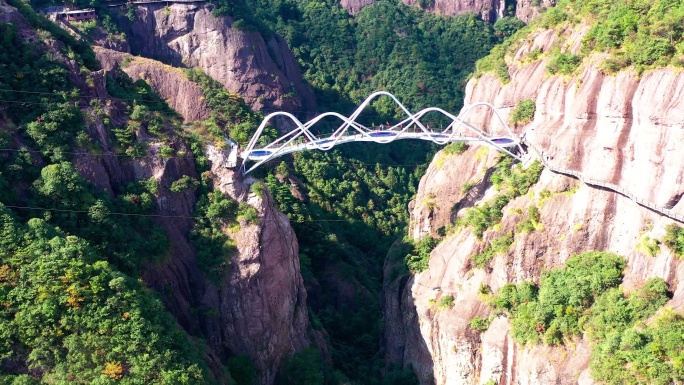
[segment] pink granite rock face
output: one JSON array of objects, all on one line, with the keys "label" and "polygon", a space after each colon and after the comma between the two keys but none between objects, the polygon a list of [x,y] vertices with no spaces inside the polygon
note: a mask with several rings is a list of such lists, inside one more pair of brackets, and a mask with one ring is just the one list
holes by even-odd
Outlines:
[{"label": "pink granite rock face", "polygon": [[119,23],[123,25],[130,42],[132,53],[158,60],[176,67],[199,67],[208,75],[223,84],[228,91],[239,94],[254,108],[260,110],[284,110],[306,115],[317,109],[312,92],[304,84],[295,59],[283,38],[275,34],[266,40],[257,32],[250,32],[232,28],[233,20],[229,17],[216,17],[212,15],[213,5],[209,3],[195,4],[173,4],[167,7],[163,4],[136,5],[136,20],[131,23],[124,17],[119,17]]},{"label": "pink granite rock face", "polygon": [[[420,7],[430,12],[441,15],[450,16],[462,14],[471,12],[476,13],[484,20],[493,23],[497,20],[503,17],[506,10],[506,4],[505,0],[435,0],[426,2],[422,2],[418,0],[401,0],[407,5]],[[527,23],[539,16],[544,9],[549,7],[555,5],[555,0],[543,0],[536,2],[532,0],[517,0],[516,11],[515,16]],[[362,8],[375,2],[374,0],[340,0],[340,5],[351,14],[357,14]]]},{"label": "pink granite rock face", "polygon": [[[571,178],[544,170],[529,194],[514,199],[504,209],[501,224],[485,232],[482,242],[467,228],[449,235],[432,252],[428,269],[404,282],[393,281],[386,290],[386,317],[401,315],[401,321],[391,321],[386,338],[388,363],[413,364],[422,384],[483,384],[492,379],[499,384],[587,384],[593,382],[589,371],[590,349],[588,341],[577,339],[565,347],[521,346],[511,339],[509,319],[496,316],[487,331],[481,334],[469,328],[472,318],[492,315],[479,293],[480,285],[489,285],[494,292],[509,282],[538,281],[542,271],[561,267],[572,254],[596,250],[612,251],[627,258],[624,286],[627,290],[641,286],[649,277],[661,277],[669,283],[674,296],[666,305],[681,311],[684,301],[684,290],[680,284],[684,278],[684,265],[663,245],[654,257],[648,255],[638,246],[645,236],[661,239],[670,220],[619,194],[590,186]],[[496,76],[487,74],[467,84],[466,104],[485,101],[499,107],[505,118],[522,99],[534,99],[537,111],[531,123],[513,128],[547,153],[555,166],[578,171],[591,178],[617,184],[645,200],[684,214],[683,194],[684,166],[679,145],[684,142],[684,74],[669,68],[651,71],[640,77],[628,70],[613,76],[602,73],[598,68],[602,55],[591,58],[571,76],[551,76],[546,72],[547,58],[525,63],[525,55],[537,47],[546,53],[556,38],[554,31],[537,31],[527,39],[509,59],[510,82],[504,85]],[[463,191],[464,183],[482,180],[497,153],[472,148],[461,155],[437,154],[421,183],[411,210],[411,235],[416,239],[435,232],[456,216],[462,216],[469,206],[481,204],[495,195],[494,188],[485,184],[469,198]],[[514,231],[530,205],[539,207],[541,227],[532,232],[516,233],[513,245],[505,254],[494,257],[486,269],[475,268],[469,260],[503,232]],[[562,39],[563,49],[575,53],[587,26],[578,25]],[[477,127],[489,127],[494,121],[491,113],[483,109],[469,116],[468,121]],[[440,310],[433,304],[446,294],[454,297],[454,307]]]}]

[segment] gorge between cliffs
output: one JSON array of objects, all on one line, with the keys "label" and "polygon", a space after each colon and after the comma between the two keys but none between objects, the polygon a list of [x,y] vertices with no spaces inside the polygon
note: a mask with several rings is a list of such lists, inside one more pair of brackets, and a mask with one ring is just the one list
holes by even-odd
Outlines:
[{"label": "gorge between cliffs", "polygon": [[[684,3],[616,1],[372,1],[228,0],[185,2],[74,2],[72,9],[92,7],[97,17],[72,20],[60,1],[0,0],[0,384],[145,383],[260,385],[376,385],[678,383],[684,380],[684,293],[678,282],[684,278],[684,170],[680,145],[684,140],[684,31],[667,27],[684,21]],[[349,116],[368,95],[378,90],[392,92],[412,113],[433,106],[457,115],[464,106],[487,103],[464,116],[465,124],[489,137],[510,136],[499,119],[503,119],[519,146],[511,157],[481,139],[438,146],[426,140],[342,144],[328,151],[306,150],[270,160],[249,174],[232,162],[238,148],[243,151],[266,115],[284,110],[305,123],[326,110]],[[389,97],[379,97],[358,115],[356,123],[379,133],[407,117]],[[262,147],[298,128],[291,119],[280,117],[265,126]],[[327,118],[309,129],[312,136],[333,138],[340,121]],[[452,121],[435,112],[420,117],[423,126],[448,130]]]}]

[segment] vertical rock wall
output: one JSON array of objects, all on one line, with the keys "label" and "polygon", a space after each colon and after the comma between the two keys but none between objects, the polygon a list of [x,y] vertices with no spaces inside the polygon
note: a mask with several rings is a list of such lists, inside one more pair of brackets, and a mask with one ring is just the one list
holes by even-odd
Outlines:
[{"label": "vertical rock wall", "polygon": [[129,38],[132,53],[155,59],[177,67],[200,67],[205,73],[221,83],[231,92],[239,94],[255,109],[273,109],[290,111],[303,116],[316,110],[315,100],[312,93],[304,84],[295,59],[284,40],[275,34],[266,40],[257,32],[250,32],[232,28],[233,20],[229,17],[213,17],[212,12],[214,5],[210,3],[184,4],[160,4],[136,5],[136,20],[132,22],[122,15],[118,21]]},{"label": "vertical rock wall", "polygon": [[[508,321],[504,316],[495,318],[486,332],[479,333],[469,328],[473,317],[489,317],[491,313],[479,294],[480,284],[489,285],[494,292],[508,282],[538,281],[543,270],[561,267],[571,255],[591,250],[609,250],[627,258],[624,286],[627,290],[641,286],[649,277],[661,277],[667,281],[675,295],[666,305],[679,311],[684,303],[684,290],[680,284],[684,276],[684,265],[665,246],[653,257],[646,255],[637,248],[643,237],[662,238],[665,226],[674,222],[618,194],[586,185],[574,179],[544,170],[539,181],[527,195],[515,199],[506,206],[501,224],[487,231],[480,242],[467,227],[449,236],[432,252],[428,270],[402,282],[392,282],[386,295],[386,317],[402,314],[401,328],[388,329],[386,358],[388,362],[415,366],[422,384],[483,384],[492,379],[499,384],[592,383],[589,370],[590,348],[587,341],[579,338],[563,347],[521,346],[512,340]],[[518,135],[526,132],[528,140],[541,147],[554,165],[581,172],[588,177],[617,184],[635,193],[639,197],[684,214],[682,199],[684,172],[679,144],[684,141],[683,101],[684,75],[668,68],[648,72],[640,77],[628,70],[611,77],[597,69],[598,57],[592,58],[572,76],[548,76],[545,58],[525,64],[526,53],[536,48],[548,51],[557,37],[554,31],[537,31],[512,56],[510,64],[511,81],[505,85],[492,74],[468,82],[466,104],[484,101],[499,107],[505,116],[523,99],[533,99],[537,105],[533,122],[515,128]],[[471,148],[463,154],[448,156],[438,153],[422,181],[412,209],[411,234],[416,238],[435,232],[453,217],[463,215],[465,207],[487,201],[495,192],[484,182],[466,206],[452,206],[466,199],[461,187],[469,180],[481,180],[491,165],[493,153]],[[513,231],[530,204],[539,207],[542,228],[532,232],[516,234],[514,243],[505,255],[496,256],[486,269],[475,268],[469,260],[502,232]],[[570,51],[576,50],[586,27],[578,26],[558,42]],[[494,121],[492,114],[483,109],[467,119],[475,126],[489,128]],[[446,294],[454,297],[454,307],[440,310],[435,304]],[[411,341],[422,341],[429,354],[422,349],[405,349]]]}]

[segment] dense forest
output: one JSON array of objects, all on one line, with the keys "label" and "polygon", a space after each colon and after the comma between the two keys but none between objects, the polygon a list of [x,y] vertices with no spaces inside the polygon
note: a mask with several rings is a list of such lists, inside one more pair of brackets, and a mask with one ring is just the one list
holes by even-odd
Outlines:
[{"label": "dense forest", "polygon": [[[27,42],[13,24],[0,23],[0,149],[0,214],[2,230],[0,253],[0,312],[2,383],[54,382],[59,383],[210,383],[219,375],[240,385],[252,384],[253,376],[243,355],[210,370],[205,361],[206,346],[202,335],[189,336],[163,307],[158,294],[147,288],[139,276],[146,265],[165,259],[170,242],[163,228],[149,216],[157,213],[155,201],[161,190],[196,196],[195,217],[188,235],[197,250],[198,263],[211,280],[220,280],[225,260],[236,247],[220,227],[257,214],[211,189],[202,144],[207,136],[227,135],[244,144],[262,116],[201,72],[188,69],[187,78],[200,84],[212,113],[210,120],[184,128],[176,115],[143,80],[134,82],[120,71],[106,80],[110,100],[94,97],[98,64],[90,47],[36,14],[28,3],[10,0],[38,32],[36,41]],[[407,233],[408,205],[436,148],[425,144],[397,143],[388,146],[350,145],[328,153],[300,153],[261,169],[256,176],[264,179],[282,211],[288,215],[299,240],[301,266],[309,296],[309,314],[312,327],[327,332],[331,362],[326,361],[316,349],[306,349],[285,362],[277,382],[305,384],[411,384],[417,382],[410,369],[385,367],[381,352],[382,318],[380,295],[383,283],[382,268],[389,247]],[[256,2],[220,0],[214,14],[236,17],[234,28],[281,34],[287,40],[321,108],[346,113],[373,90],[384,89],[394,93],[411,109],[434,105],[456,113],[462,104],[464,83],[478,59],[523,24],[507,16],[492,26],[472,15],[444,18],[389,0],[381,0],[352,17],[334,1],[260,0]],[[86,181],[74,167],[78,159],[102,157],[108,142],[120,165],[149,156],[152,142],[156,157],[170,162],[185,153],[191,153],[197,171],[164,186],[154,179],[134,180],[109,194]],[[362,117],[370,124],[400,117],[394,105],[381,98]],[[81,3],[102,12],[101,25],[110,33],[119,34],[113,19],[98,1]],[[289,178],[298,180],[309,201],[296,200],[290,188]],[[91,126],[101,123],[108,135],[107,141],[93,140]],[[354,287],[355,295],[341,295],[342,284]],[[36,1],[31,6],[40,7],[56,3]],[[153,139],[139,140],[143,132]]]},{"label": "dense forest", "polygon": [[[170,110],[145,84],[128,81],[111,82],[110,94],[123,93],[148,100],[148,104],[135,104],[121,100],[106,106],[99,98],[88,97],[93,81],[91,73],[98,65],[90,48],[38,16],[26,5],[15,3],[44,39],[60,42],[59,49],[50,49],[41,41],[25,42],[13,24],[0,23],[0,83],[3,119],[0,123],[0,229],[0,295],[3,305],[0,311],[2,382],[20,384],[43,382],[62,383],[105,382],[118,379],[123,383],[185,383],[210,382],[214,379],[203,360],[204,346],[189,338],[151,290],[139,280],[140,269],[146,263],[162,258],[169,246],[165,232],[146,215],[155,212],[153,197],[160,187],[155,180],[132,181],[113,197],[89,183],[76,170],[73,163],[76,157],[102,155],[101,143],[90,140],[86,126],[97,119],[117,133],[114,139],[122,158],[134,158],[140,155],[128,138],[141,124],[170,143],[180,125]],[[128,126],[113,123],[116,115],[127,117]],[[84,81],[80,85],[74,82],[74,68]]]}]

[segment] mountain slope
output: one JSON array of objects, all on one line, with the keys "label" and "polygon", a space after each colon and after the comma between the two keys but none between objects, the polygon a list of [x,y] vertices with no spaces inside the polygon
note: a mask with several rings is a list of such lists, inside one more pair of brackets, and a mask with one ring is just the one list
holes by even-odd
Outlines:
[{"label": "mountain slope", "polygon": [[[428,269],[393,283],[386,289],[387,315],[404,314],[396,333],[385,337],[392,348],[387,360],[420,368],[421,383],[561,383],[681,381],[676,361],[683,342],[667,333],[681,331],[682,302],[680,249],[677,239],[682,225],[622,195],[545,169],[529,192],[508,202],[490,218],[472,214],[506,192],[508,187],[493,182],[492,156],[473,148],[458,156],[438,153],[421,183],[412,212],[412,236],[419,238],[443,230],[447,235],[430,255]],[[640,34],[658,33],[653,24],[635,24],[636,34],[624,34],[608,53],[599,43],[606,25],[621,25],[617,15],[635,2],[564,2],[526,30],[520,32],[478,65],[481,75],[467,83],[466,103],[487,102],[497,105],[519,134],[543,151],[543,158],[555,167],[580,172],[584,177],[618,185],[641,199],[680,214],[684,213],[681,183],[681,113],[682,75],[674,68],[657,68],[668,63],[678,64],[680,35],[674,36],[670,46],[652,60],[640,61],[641,55],[650,55],[649,47],[634,45]],[[586,297],[583,303],[567,303],[562,288],[555,287],[549,277],[574,273],[570,256],[593,251],[614,251],[625,264],[620,288],[607,288]],[[665,8],[674,17],[682,6],[657,3],[634,10],[643,20],[660,14]],[[492,114],[484,110],[468,117],[472,125],[486,127],[494,122]],[[648,297],[655,307],[631,314],[627,301]],[[525,300],[524,308],[506,301],[512,290]],[[550,294],[558,295],[551,304],[557,312],[543,313]],[[533,110],[521,120],[520,105],[532,104]],[[647,350],[665,344],[661,356]],[[597,261],[595,254],[582,254],[586,261]],[[621,322],[612,317],[617,311],[625,315]],[[479,238],[477,228],[486,229]]]}]

